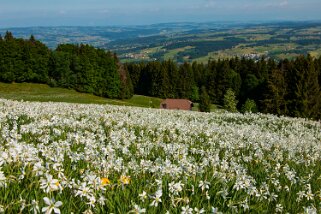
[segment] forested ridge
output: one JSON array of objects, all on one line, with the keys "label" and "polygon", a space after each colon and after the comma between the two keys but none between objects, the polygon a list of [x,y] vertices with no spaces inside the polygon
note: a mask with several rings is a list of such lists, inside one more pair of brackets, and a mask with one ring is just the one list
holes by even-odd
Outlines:
[{"label": "forested ridge", "polygon": [[62,87],[110,98],[128,98],[135,94],[166,98],[188,98],[195,102],[202,101],[204,97],[208,97],[210,102],[218,105],[225,106],[226,97],[232,97],[237,105],[238,110],[244,110],[248,103],[253,107],[252,111],[316,119],[321,119],[321,57],[317,59],[307,56],[301,56],[291,60],[282,60],[277,62],[271,59],[267,60],[263,58],[257,61],[251,59],[237,58],[210,61],[206,64],[196,62],[179,64],[172,61],[131,63],[122,65],[118,60],[116,55],[110,52],[87,45],[79,45],[67,44],[59,45],[55,50],[51,50],[32,36],[27,40],[14,38],[11,33],[7,32],[3,39],[0,35],[0,82],[22,82],[45,83],[55,87]]},{"label": "forested ridge", "polygon": [[257,111],[279,115],[320,119],[321,109],[321,93],[320,89],[321,77],[321,58],[315,59],[309,55],[298,57],[292,60],[282,60],[278,62],[271,59],[267,60],[263,58],[257,61],[251,59],[239,58],[216,60],[210,61],[206,64],[194,62],[192,64],[186,63],[179,65],[170,60],[161,62],[156,61],[152,62],[133,64],[125,64],[130,75],[134,89],[134,93],[150,96],[165,98],[187,98],[196,102],[200,101],[202,93],[207,93],[211,102],[223,106],[226,99],[227,92],[231,92],[236,101],[238,110],[242,111],[249,104],[253,107],[252,111]]},{"label": "forested ridge", "polygon": [[0,81],[5,82],[19,82],[44,83],[53,86],[74,89],[80,92],[91,93],[100,96],[111,98],[130,98],[133,94],[130,78],[114,54],[101,49],[97,49],[88,45],[81,45],[63,44],[58,46],[55,50],[51,50],[32,36],[27,40],[14,38],[11,32],[7,32],[4,38],[0,37]]}]

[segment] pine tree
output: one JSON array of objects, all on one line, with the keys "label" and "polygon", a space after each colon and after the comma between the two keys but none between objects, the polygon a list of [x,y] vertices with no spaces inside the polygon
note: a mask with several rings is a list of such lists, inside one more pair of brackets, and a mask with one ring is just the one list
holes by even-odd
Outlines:
[{"label": "pine tree", "polygon": [[36,44],[36,40],[34,36],[34,35],[31,35],[29,39],[30,42],[34,44],[35,42]]},{"label": "pine tree", "polygon": [[285,97],[286,97],[287,89],[287,85],[285,79],[284,71],[283,71],[279,69],[273,69],[269,74],[268,79],[266,83],[266,89],[264,95],[264,99],[262,103],[262,107],[264,112],[269,113],[271,113],[279,115],[283,114],[287,114],[287,105]]},{"label": "pine tree", "polygon": [[13,34],[11,32],[7,31],[5,35],[5,37],[4,37],[7,42],[10,41],[14,40]]},{"label": "pine tree", "polygon": [[199,100],[199,89],[195,84],[192,88],[192,92],[190,98],[193,102],[198,102]]},{"label": "pine tree", "polygon": [[230,87],[226,92],[224,96],[224,108],[229,111],[232,112],[237,112],[237,102],[236,97],[234,92]]},{"label": "pine tree", "polygon": [[128,99],[132,97],[134,92],[134,91],[130,76],[128,72],[124,66],[122,64],[118,63],[118,68],[120,75],[121,83],[120,98],[123,99]]},{"label": "pine tree", "polygon": [[216,84],[217,74],[216,65],[216,61],[209,61],[209,63],[207,67],[207,72],[208,74],[206,82],[207,82],[207,91],[209,96],[212,103],[218,103],[218,100],[216,94],[216,89],[217,85]]},{"label": "pine tree", "polygon": [[210,99],[209,95],[208,95],[205,87],[203,86],[202,85],[201,92],[199,106],[199,110],[202,112],[210,112],[210,108],[211,102],[210,104]]},{"label": "pine tree", "polygon": [[185,98],[190,99],[192,96],[193,91],[192,91],[195,84],[193,75],[193,71],[191,66],[189,63],[185,63],[179,67],[179,76],[178,83],[179,93],[178,91],[179,98]]},{"label": "pine tree", "polygon": [[215,93],[216,103],[223,104],[224,102],[224,94],[225,92],[230,86],[229,74],[231,69],[230,70],[229,63],[225,60],[218,63],[217,71],[216,84],[216,89]]},{"label": "pine tree", "polygon": [[308,57],[300,56],[294,60],[287,76],[288,91],[287,95],[289,114],[292,116],[298,117],[317,118],[320,111],[320,87],[318,81],[318,73],[315,67],[313,59],[309,55]]},{"label": "pine tree", "polygon": [[180,77],[179,76],[178,67],[177,69],[177,64],[171,60],[168,60],[164,62],[165,69],[167,70],[168,80],[169,80],[168,91],[167,97],[170,98],[177,98],[178,96],[178,81]]}]

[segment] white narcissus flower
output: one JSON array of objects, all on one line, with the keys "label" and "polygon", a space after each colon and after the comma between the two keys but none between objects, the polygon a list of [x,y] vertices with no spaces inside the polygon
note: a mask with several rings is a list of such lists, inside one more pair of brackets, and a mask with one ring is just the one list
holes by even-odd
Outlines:
[{"label": "white narcissus flower", "polygon": [[59,208],[58,207],[62,206],[63,203],[60,201],[55,202],[55,199],[54,198],[50,199],[48,197],[44,197],[43,199],[46,205],[47,205],[49,206],[45,207],[42,208],[42,212],[46,214],[51,214],[53,211],[55,214],[59,214],[61,213]]},{"label": "white narcissus flower", "polygon": [[81,214],[93,214],[92,210],[90,209],[88,209],[86,210]]},{"label": "white narcissus flower", "polygon": [[145,208],[141,208],[136,204],[134,204],[134,209],[130,211],[129,212],[129,213],[133,213],[137,214],[146,213],[146,209]]},{"label": "white narcissus flower", "polygon": [[98,203],[103,206],[105,205],[106,199],[103,195],[101,195],[98,200]]},{"label": "white narcissus flower", "polygon": [[205,189],[209,189],[209,187],[210,183],[207,181],[200,181],[199,186],[203,192]]},{"label": "white narcissus flower", "polygon": [[0,213],[5,213],[5,207],[2,205],[0,205]]},{"label": "white narcissus flower", "polygon": [[162,190],[158,190],[155,194],[155,195],[150,198],[154,199],[150,205],[150,206],[154,206],[157,207],[159,203],[163,202],[162,201],[161,198],[162,194]]},{"label": "white narcissus flower", "polygon": [[[7,180],[3,172],[1,171],[0,172],[0,187],[6,187],[6,180]],[[1,167],[0,169],[1,170]]]},{"label": "white narcissus flower", "polygon": [[31,207],[30,212],[31,210],[34,214],[38,214],[36,213],[40,212],[38,201],[34,200],[32,200]]},{"label": "white narcissus flower", "polygon": [[179,195],[179,191],[180,193],[183,189],[184,185],[180,180],[178,183],[171,182],[168,186],[169,186],[169,191],[175,195]]},{"label": "white narcissus flower", "polygon": [[90,196],[89,199],[88,197],[89,201],[88,203],[85,204],[87,204],[91,207],[95,207],[96,199],[94,196]]},{"label": "white narcissus flower", "polygon": [[187,207],[182,207],[182,209],[181,214],[192,214],[193,213],[193,209],[188,206],[190,205],[185,206]]},{"label": "white narcissus flower", "polygon": [[205,212],[204,208],[200,209],[199,209],[196,207],[194,208],[195,214],[200,214],[205,213]]},{"label": "white narcissus flower", "polygon": [[140,199],[141,197],[142,202],[144,202],[147,198],[147,194],[144,190],[143,193],[139,194]]},{"label": "white narcissus flower", "polygon": [[212,207],[211,208],[211,214],[222,214],[222,213],[218,211],[218,208]]},{"label": "white narcissus flower", "polygon": [[60,186],[60,184],[58,180],[57,179],[53,179],[53,176],[49,174],[46,173],[46,178],[42,178],[40,181],[40,188],[44,190],[45,193],[50,193],[48,192],[59,190]]},{"label": "white narcissus flower", "polygon": [[92,195],[93,191],[86,182],[83,182],[78,188],[77,193],[76,191],[76,196],[78,196],[90,198]]},{"label": "white narcissus flower", "polygon": [[277,204],[276,207],[275,212],[278,213],[282,213],[283,209],[283,206],[281,204]]},{"label": "white narcissus flower", "polygon": [[[25,182],[19,181],[19,174],[12,173],[11,166],[19,168],[26,179],[36,183],[49,199],[65,186],[71,194],[71,199],[83,200],[88,213],[95,212],[95,208],[108,205],[109,201],[103,196],[127,184],[131,184],[130,176],[136,179],[142,179],[137,206],[126,207],[126,209],[142,212],[146,209],[159,210],[166,199],[170,200],[166,209],[180,213],[182,210],[189,213],[192,205],[193,213],[202,213],[199,200],[212,200],[219,198],[225,200],[230,211],[249,210],[249,201],[235,198],[237,204],[227,202],[230,197],[238,197],[232,189],[240,191],[258,203],[268,203],[273,201],[276,211],[284,213],[289,210],[282,204],[279,197],[286,192],[297,197],[297,201],[303,208],[305,201],[314,201],[321,193],[311,186],[319,176],[313,167],[320,161],[320,122],[258,114],[248,115],[225,113],[204,115],[196,112],[158,111],[147,109],[100,105],[89,105],[53,103],[29,103],[4,100],[0,99],[0,138],[5,144],[0,149],[0,190],[5,185],[16,184],[27,191],[32,187]],[[42,202],[30,201],[34,198],[25,198],[17,202],[17,209],[21,208],[21,212],[38,213],[42,211],[53,213],[59,204],[51,202],[50,206]],[[257,185],[256,173],[249,173],[249,167],[259,165],[259,170],[264,170],[269,175]],[[17,120],[23,113],[33,120],[18,127]],[[300,166],[305,166],[310,169],[307,176],[301,177]],[[219,180],[223,188],[215,192],[209,190]],[[9,212],[8,204],[0,204],[0,211]],[[318,212],[312,206],[304,209],[308,213]],[[291,188],[295,183],[306,188],[299,189]],[[212,213],[219,213],[220,206],[212,209]],[[113,178],[114,184],[107,178],[111,173]],[[32,142],[24,138],[25,135],[31,137]],[[207,177],[208,172],[213,173],[213,178]],[[127,175],[122,177],[116,185],[119,175]],[[204,208],[210,214],[211,207]],[[162,187],[167,191],[162,195]],[[8,119],[13,127],[8,126]],[[185,177],[182,181],[176,180]]]}]

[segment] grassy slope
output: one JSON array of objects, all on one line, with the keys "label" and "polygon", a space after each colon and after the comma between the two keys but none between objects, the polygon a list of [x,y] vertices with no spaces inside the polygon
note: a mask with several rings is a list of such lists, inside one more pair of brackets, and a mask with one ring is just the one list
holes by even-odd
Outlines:
[{"label": "grassy slope", "polygon": [[125,100],[121,100],[109,99],[96,96],[90,94],[80,93],[73,90],[64,89],[60,88],[52,88],[46,85],[42,84],[18,83],[8,84],[4,83],[0,83],[0,98],[11,99],[16,100],[35,101],[46,102],[50,101],[55,102],[83,103],[106,104],[122,105],[158,108],[162,99],[142,96],[138,95],[134,95],[131,99]]},{"label": "grassy slope", "polygon": [[[130,99],[123,100],[111,99],[100,97],[90,94],[82,93],[72,90],[61,88],[52,88],[47,85],[43,84],[21,83],[17,83],[9,84],[0,82],[0,98],[15,100],[33,101],[46,102],[65,102],[72,103],[95,104],[108,104],[117,105],[134,106],[152,108],[159,108],[162,99],[158,98],[139,95],[135,95]],[[216,111],[222,107],[211,104],[211,111]],[[198,111],[198,103],[194,103],[193,111]]]}]

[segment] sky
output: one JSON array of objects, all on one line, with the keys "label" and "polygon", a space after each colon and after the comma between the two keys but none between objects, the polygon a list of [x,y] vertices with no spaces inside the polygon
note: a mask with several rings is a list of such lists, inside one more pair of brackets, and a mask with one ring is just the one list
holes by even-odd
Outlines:
[{"label": "sky", "polygon": [[0,27],[54,26],[96,26],[119,25],[139,25],[174,22],[201,22],[224,21],[238,21],[250,23],[260,21],[292,21],[321,20],[321,0],[0,0]]}]

